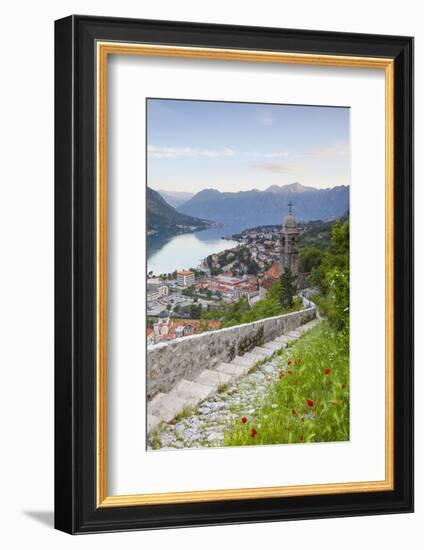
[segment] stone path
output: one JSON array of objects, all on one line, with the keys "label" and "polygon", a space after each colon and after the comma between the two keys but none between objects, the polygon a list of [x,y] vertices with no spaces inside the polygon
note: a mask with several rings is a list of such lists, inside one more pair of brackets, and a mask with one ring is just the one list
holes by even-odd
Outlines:
[{"label": "stone path", "polygon": [[[206,369],[201,372],[194,381],[182,380],[167,394],[159,393],[148,403],[148,448],[175,448],[209,446],[222,443],[224,427],[232,420],[226,414],[225,423],[221,422],[223,415],[218,412],[226,410],[234,418],[238,415],[237,409],[249,406],[250,402],[257,401],[256,391],[250,391],[248,386],[260,386],[260,391],[273,380],[273,374],[278,374],[281,367],[281,359],[266,362],[275,352],[285,348],[290,341],[297,339],[317,324],[320,320],[313,320],[278,338],[255,348],[242,356],[237,356],[229,363],[220,363],[214,370]],[[253,368],[260,360],[265,363],[252,373]],[[197,408],[198,414],[188,415]],[[221,430],[217,429],[220,421],[223,425]]]}]

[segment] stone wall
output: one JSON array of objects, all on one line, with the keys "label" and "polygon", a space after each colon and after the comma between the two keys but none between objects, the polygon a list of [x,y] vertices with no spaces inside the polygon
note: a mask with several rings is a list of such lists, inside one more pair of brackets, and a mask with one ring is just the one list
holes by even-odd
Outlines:
[{"label": "stone wall", "polygon": [[294,329],[307,322],[316,318],[316,310],[314,306],[300,311],[261,320],[250,323],[176,339],[168,342],[159,343],[148,347],[147,354],[147,394],[149,399],[159,392],[168,393],[181,379],[194,380],[202,370],[216,368],[220,362],[230,362],[236,355],[242,355],[256,347]]}]

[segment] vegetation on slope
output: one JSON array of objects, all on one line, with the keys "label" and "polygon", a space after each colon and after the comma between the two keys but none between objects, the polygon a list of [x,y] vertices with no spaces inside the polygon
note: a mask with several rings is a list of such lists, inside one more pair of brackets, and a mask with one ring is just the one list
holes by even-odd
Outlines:
[{"label": "vegetation on slope", "polygon": [[343,441],[349,440],[349,346],[346,334],[333,328],[326,322],[322,322],[299,340],[281,355],[281,363],[280,380],[274,384],[251,418],[248,412],[227,429],[224,438],[224,446],[231,446]]},{"label": "vegetation on slope", "polygon": [[314,300],[317,304],[321,314],[327,318],[332,327],[347,334],[349,333],[349,315],[350,311],[349,306],[350,275],[349,266],[349,222],[342,223],[336,222],[333,227],[331,243],[329,248],[323,256],[320,263],[312,271],[310,278],[311,282],[318,288],[319,293]]},{"label": "vegetation on slope", "polygon": [[[256,302],[254,305],[250,306],[248,302],[247,298],[243,298],[234,304],[222,306],[223,312],[218,316],[222,322],[221,328],[234,326],[288,313],[302,309],[303,305],[299,296],[294,298],[291,305],[287,306],[282,305],[281,300],[281,284],[277,282],[267,293],[265,298]],[[211,310],[202,313],[202,319],[213,319],[217,318],[217,311]]]},{"label": "vegetation on slope", "polygon": [[179,212],[165,201],[159,193],[148,187],[147,188],[146,194],[147,208],[147,227],[148,231],[167,232],[171,231],[175,233],[189,231],[204,229],[208,228],[211,224],[206,220],[183,214]]}]

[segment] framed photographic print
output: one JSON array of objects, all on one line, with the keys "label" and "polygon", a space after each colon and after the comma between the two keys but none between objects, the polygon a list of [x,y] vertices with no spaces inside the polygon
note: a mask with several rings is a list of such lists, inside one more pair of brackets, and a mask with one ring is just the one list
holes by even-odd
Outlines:
[{"label": "framed photographic print", "polygon": [[405,512],[413,510],[413,128],[413,38],[404,37],[77,16],[56,21],[55,29],[55,344],[55,526],[72,534],[124,530]]}]

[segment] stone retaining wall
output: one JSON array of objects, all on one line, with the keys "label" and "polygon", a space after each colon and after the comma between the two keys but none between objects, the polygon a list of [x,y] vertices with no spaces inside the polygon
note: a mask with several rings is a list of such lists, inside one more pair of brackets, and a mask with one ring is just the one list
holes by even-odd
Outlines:
[{"label": "stone retaining wall", "polygon": [[236,355],[242,355],[255,347],[272,340],[283,334],[288,332],[311,320],[316,318],[316,307],[312,307],[303,310],[250,323],[176,339],[168,342],[159,343],[148,347],[147,354],[147,394],[149,399],[159,392],[168,393],[181,379],[194,380],[202,370],[216,368],[220,362],[230,362]]}]

